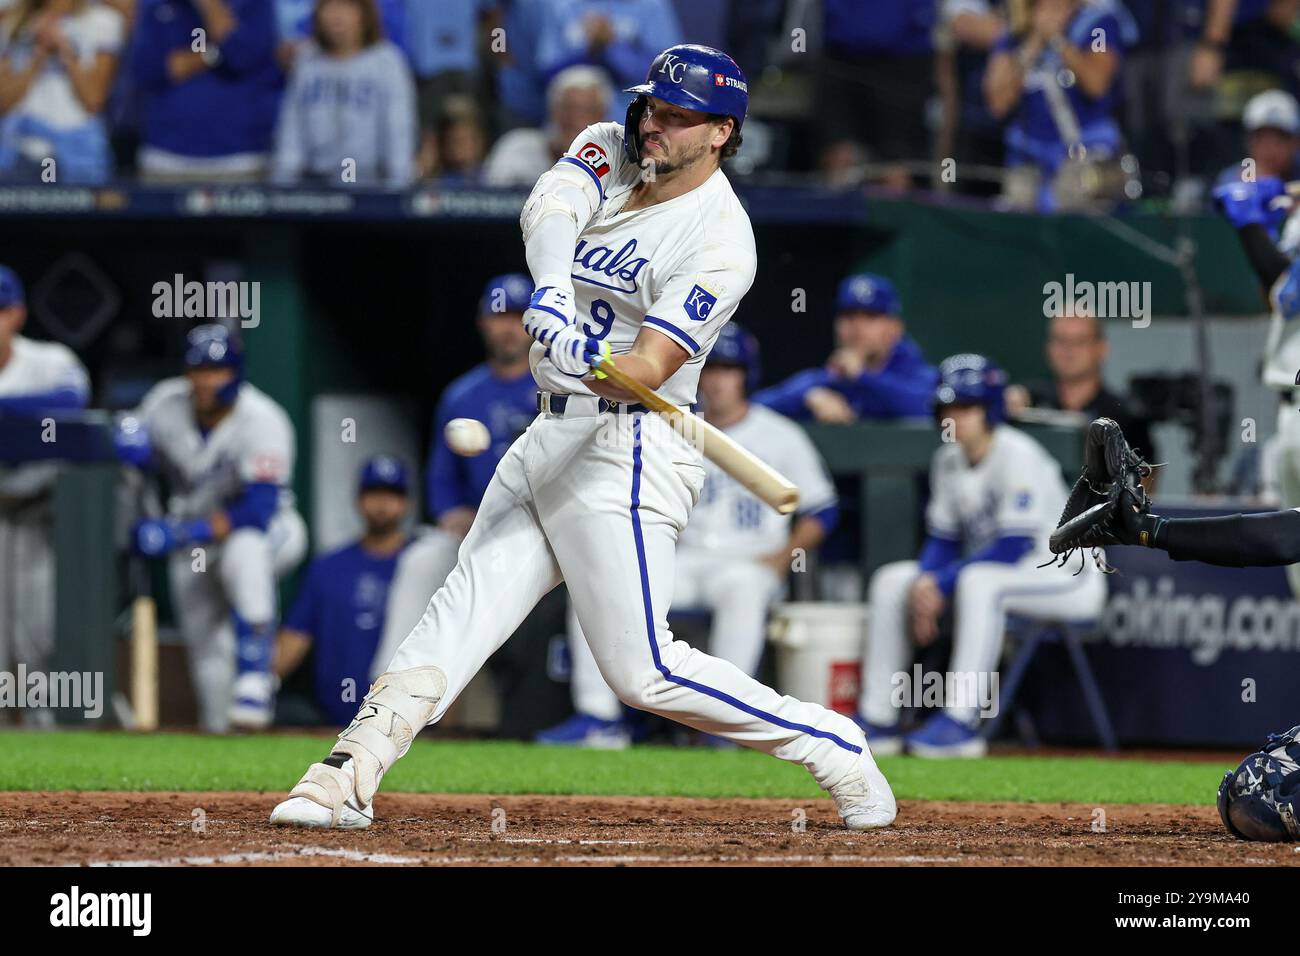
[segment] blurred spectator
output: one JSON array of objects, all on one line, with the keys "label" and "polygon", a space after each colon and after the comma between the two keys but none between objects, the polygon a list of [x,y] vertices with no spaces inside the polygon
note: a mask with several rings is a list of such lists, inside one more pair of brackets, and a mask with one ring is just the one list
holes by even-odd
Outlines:
[{"label": "blurred spectator", "polygon": [[472,98],[457,95],[449,97],[443,104],[433,138],[422,143],[419,164],[422,175],[433,176],[451,182],[471,183],[477,181],[481,174],[486,151],[487,134],[480,111]]},{"label": "blurred spectator", "polygon": [[1110,417],[1120,424],[1131,445],[1149,461],[1160,461],[1150,433],[1150,422],[1136,414],[1128,400],[1105,387],[1102,374],[1109,352],[1103,323],[1084,311],[1076,309],[1051,318],[1045,353],[1052,380],[1009,386],[1004,397],[1008,412],[1013,418],[1029,407],[1081,412],[1090,420],[1097,417]]},{"label": "blurred spectator", "polygon": [[1300,15],[1300,0],[1238,0],[1232,33],[1224,61],[1224,70],[1266,74],[1294,95],[1300,96],[1300,44],[1295,35],[1297,19]]},{"label": "blurred spectator", "polygon": [[338,726],[349,724],[370,682],[371,666],[382,634],[387,596],[399,558],[410,542],[402,527],[409,508],[407,468],[399,459],[381,454],[365,462],[358,485],[357,509],[365,525],[361,539],[352,544],[316,558],[310,565],[296,601],[277,636],[274,663],[275,675],[282,679],[296,670],[314,646],[313,679],[315,703],[326,723]]},{"label": "blurred spectator", "polygon": [[969,166],[1001,167],[1003,159],[1002,124],[990,114],[983,95],[983,78],[990,52],[1007,29],[1005,5],[1001,0],[943,0],[940,11],[941,25],[937,46],[936,80],[944,110],[936,153],[939,157],[953,157],[957,163],[957,187],[960,191],[990,194],[997,190],[986,178],[961,172]]},{"label": "blurred spectator", "polygon": [[[315,15],[318,5],[317,0],[274,0],[278,41],[276,49],[277,62],[286,74],[290,72],[298,54],[313,40]],[[404,0],[376,0],[380,27],[383,37],[405,51],[406,31],[406,13]]]},{"label": "blurred spectator", "polygon": [[405,187],[414,180],[416,144],[415,90],[408,66],[395,44],[383,39],[375,0],[318,0],[312,44],[298,55],[278,123],[272,177],[276,183],[316,182],[325,185]]},{"label": "blurred spectator", "polygon": [[540,29],[536,36],[536,62],[538,71],[545,84],[567,67],[584,64],[601,67],[608,73],[619,94],[615,99],[606,118],[622,123],[630,97],[621,91],[644,80],[651,61],[659,52],[683,40],[679,23],[669,0],[550,0],[541,7]]},{"label": "blurred spectator", "polygon": [[[488,18],[496,8],[497,0],[440,0],[436,4],[423,0],[404,0],[407,20],[408,48],[417,83],[420,128],[424,139],[433,137],[441,119],[444,105],[458,97],[479,97],[479,38]],[[516,43],[525,44],[524,33],[513,38]]]},{"label": "blurred spectator", "polygon": [[1009,171],[1007,196],[1016,206],[1035,205],[1041,209],[1053,209],[1051,182],[1071,158],[1078,162],[1116,158],[1121,150],[1121,131],[1114,115],[1123,45],[1136,37],[1128,12],[1107,2],[1086,3],[1081,0],[1032,0],[1029,15],[1011,23],[1011,30],[997,43],[985,77],[984,95],[993,116],[1008,121],[1005,138]]},{"label": "blurred spectator", "polygon": [[[926,125],[929,100],[933,86],[932,34],[937,20],[937,0],[824,0],[824,51],[818,63],[817,120],[822,135],[820,169],[832,186],[853,178],[852,169],[865,160],[875,163],[927,159],[930,154]],[[908,189],[912,182],[906,167],[892,165],[873,178],[892,188]]]},{"label": "blurred spectator", "polygon": [[552,167],[587,126],[600,122],[607,116],[614,93],[603,70],[587,66],[573,66],[557,74],[547,90],[548,120],[546,128],[519,128],[506,133],[497,140],[487,159],[484,170],[484,183],[495,186],[523,186],[531,188],[545,171]]},{"label": "blurred spectator", "polygon": [[137,160],[142,178],[153,183],[258,180],[266,173],[283,77],[274,60],[276,32],[272,5],[266,0],[142,0],[132,56],[137,80],[145,97],[143,141]]},{"label": "blurred spectator", "polygon": [[823,368],[806,370],[755,394],[753,400],[792,418],[842,424],[862,418],[881,419],[928,416],[938,371],[924,360],[918,345],[906,335],[900,299],[891,282],[882,276],[864,273],[847,277],[839,286],[834,327],[837,347]]},{"label": "blurred spectator", "polygon": [[503,0],[500,16],[505,44],[504,50],[493,58],[496,74],[496,91],[498,102],[497,127],[506,130],[520,126],[538,126],[545,121],[545,92],[547,85],[538,68],[535,43],[541,28],[545,0]]},{"label": "blurred spectator", "polygon": [[1221,171],[1216,186],[1231,182],[1278,178],[1288,182],[1300,177],[1300,105],[1292,95],[1282,90],[1274,89],[1257,94],[1248,101],[1242,116],[1242,126],[1245,134],[1246,158],[1251,163],[1239,162],[1231,165]]},{"label": "blurred spectator", "polygon": [[[52,493],[58,467],[49,462],[32,462],[13,466],[0,466],[0,672],[15,673],[19,664],[35,672],[47,671],[54,645],[55,559],[52,541],[53,528]],[[66,346],[53,342],[38,342],[20,335],[27,316],[23,285],[14,271],[0,264],[0,413],[41,417],[52,411],[85,408],[90,394],[88,374],[78,357]],[[53,713],[44,709],[19,711],[25,722],[40,726],[53,726]],[[11,709],[0,707],[0,724]]]},{"label": "blurred spectator", "polygon": [[[0,15],[0,113],[0,177],[20,180],[83,184],[99,184],[111,179],[112,165],[108,132],[103,116],[124,40],[124,17],[113,8],[83,0],[20,0]],[[50,158],[56,164],[47,172],[43,164]]]}]

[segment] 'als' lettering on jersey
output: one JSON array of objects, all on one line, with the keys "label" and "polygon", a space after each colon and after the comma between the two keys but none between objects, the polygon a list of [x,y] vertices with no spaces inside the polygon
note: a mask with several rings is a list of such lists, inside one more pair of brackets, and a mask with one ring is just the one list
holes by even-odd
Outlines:
[{"label": "'als' lettering on jersey", "polygon": [[604,177],[610,170],[607,154],[600,146],[593,142],[586,142],[577,153],[577,157],[594,171],[598,177]]},{"label": "'als' lettering on jersey", "polygon": [[696,321],[706,321],[717,302],[717,297],[695,284],[688,295],[684,305],[685,310],[689,317]]}]

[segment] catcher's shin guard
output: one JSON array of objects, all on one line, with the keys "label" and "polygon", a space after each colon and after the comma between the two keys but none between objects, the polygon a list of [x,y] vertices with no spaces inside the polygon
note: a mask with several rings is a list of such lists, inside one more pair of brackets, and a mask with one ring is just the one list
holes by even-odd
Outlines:
[{"label": "catcher's shin guard", "polygon": [[[369,825],[373,798],[385,773],[407,752],[417,732],[427,725],[447,688],[445,672],[434,666],[381,674],[369,691],[352,723],[341,734],[331,754],[322,762],[313,764],[272,816],[273,822],[336,827]],[[308,801],[322,809],[314,810],[301,801]]]}]

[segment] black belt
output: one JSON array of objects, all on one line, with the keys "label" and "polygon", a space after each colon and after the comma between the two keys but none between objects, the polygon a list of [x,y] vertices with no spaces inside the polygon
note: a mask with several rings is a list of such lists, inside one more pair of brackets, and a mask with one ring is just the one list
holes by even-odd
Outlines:
[{"label": "black belt", "polygon": [[[639,413],[649,411],[644,405],[621,403],[598,397],[597,404],[598,413],[613,412]],[[551,393],[549,399],[549,412],[555,414],[563,414],[570,396],[561,394]],[[536,407],[539,412],[548,411],[544,404],[543,393],[538,392],[536,396]]]}]

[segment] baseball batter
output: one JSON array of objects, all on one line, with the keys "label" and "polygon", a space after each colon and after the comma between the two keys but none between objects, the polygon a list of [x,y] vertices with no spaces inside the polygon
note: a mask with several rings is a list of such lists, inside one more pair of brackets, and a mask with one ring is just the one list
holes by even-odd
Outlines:
[{"label": "baseball batter", "polygon": [[916,646],[928,646],[937,636],[939,617],[951,608],[955,629],[950,671],[959,675],[990,674],[998,668],[1007,612],[1081,621],[1100,615],[1106,596],[1104,576],[1091,561],[1076,574],[1074,567],[1037,567],[1053,559],[1047,542],[1069,495],[1058,462],[1030,436],[1002,423],[1005,374],[982,355],[961,354],[943,361],[934,400],[936,417],[951,421],[953,434],[933,455],[930,482],[931,498],[926,512],[927,538],[918,560],[889,563],[873,574],[869,590],[871,618],[859,708],[872,748],[878,753],[906,750],[919,756],[981,756],[987,745],[976,729],[978,708],[973,701],[954,701],[905,739],[899,733],[899,711],[892,698],[893,677],[909,668]]},{"label": "baseball batter", "polygon": [[575,140],[569,152],[539,180],[520,217],[528,263],[537,287],[523,322],[533,337],[532,368],[540,389],[538,417],[502,458],[460,552],[458,563],[326,759],[311,766],[270,820],[291,825],[365,827],[373,820],[373,798],[383,776],[408,749],[416,732],[440,718],[493,651],[505,641],[541,597],[563,580],[603,677],[624,702],[806,766],[833,797],[846,825],[857,830],[890,825],[897,812],[892,793],[854,721],[816,705],[781,696],[730,663],[705,655],[673,639],[664,615],[672,600],[676,544],[706,477],[698,449],[591,371],[591,364],[614,352],[622,369],[678,406],[689,406],[708,351],[753,281],[756,263],[752,229],[720,165],[738,144],[748,100],[745,78],[731,57],[705,46],[671,46],[652,61],[645,85],[634,86],[625,124],[594,124]]},{"label": "baseball batter", "polygon": [[[12,467],[0,467],[0,672],[12,672],[19,663],[34,671],[46,671],[54,640],[55,560],[51,539],[51,493],[57,472],[55,464],[34,462]],[[40,417],[59,410],[85,408],[90,392],[88,373],[74,352],[60,343],[35,341],[20,334],[27,317],[24,289],[16,272],[0,265],[0,413]],[[47,711],[24,711],[38,724],[46,723],[53,715]]]},{"label": "baseball batter", "polygon": [[[733,321],[721,329],[698,382],[704,418],[798,485],[801,503],[797,515],[782,515],[765,505],[738,482],[707,460],[704,488],[678,545],[673,610],[702,610],[712,613],[709,652],[755,675],[762,657],[769,606],[781,595],[796,552],[817,549],[835,523],[838,509],[835,489],[808,434],[788,418],[746,398],[758,382],[758,343],[752,336]],[[615,748],[631,741],[621,718],[620,701],[603,679],[576,621],[570,620],[574,717],[536,737],[543,743]]]},{"label": "baseball batter", "polygon": [[168,556],[169,579],[199,703],[201,727],[210,732],[266,727],[273,716],[274,679],[271,668],[277,617],[276,579],[301,562],[307,547],[306,529],[289,488],[294,463],[295,437],[291,421],[280,405],[243,378],[243,348],[236,334],[219,324],[200,325],[189,333],[185,355],[186,375],[160,381],[119,428],[118,455],[129,464],[160,471],[170,492],[166,517],[145,517],[134,526],[133,543],[138,552],[149,557]]}]

